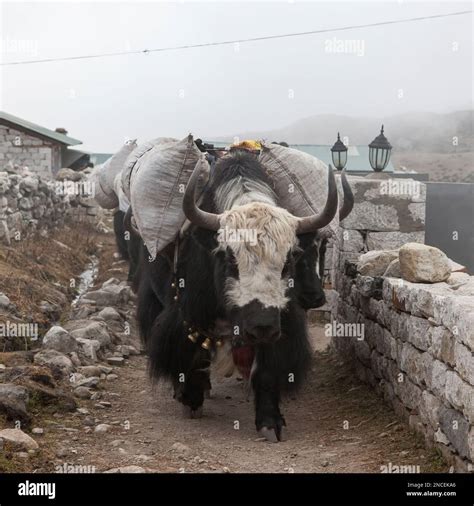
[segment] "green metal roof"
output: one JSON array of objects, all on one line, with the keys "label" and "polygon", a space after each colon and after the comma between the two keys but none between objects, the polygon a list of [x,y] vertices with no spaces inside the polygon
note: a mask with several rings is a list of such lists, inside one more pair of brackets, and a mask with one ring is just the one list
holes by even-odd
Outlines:
[{"label": "green metal roof", "polygon": [[[372,172],[369,160],[369,147],[362,145],[352,145],[348,147],[348,153],[346,169],[349,172]],[[302,151],[319,159],[327,165],[333,165],[331,153],[331,145],[296,144],[290,144],[289,147]],[[215,147],[225,147],[230,145],[230,143],[221,142],[205,141],[215,145]],[[383,172],[393,172],[394,168],[392,162],[390,160]]]},{"label": "green metal roof", "polygon": [[90,161],[96,165],[104,163],[104,162],[112,156],[113,156],[113,153],[91,153],[90,156]]},{"label": "green metal roof", "polygon": [[50,129],[43,127],[2,111],[0,111],[0,124],[6,124],[14,127],[17,126],[32,133],[35,133],[43,137],[45,137],[65,145],[72,146],[82,144],[82,141],[73,138]]}]

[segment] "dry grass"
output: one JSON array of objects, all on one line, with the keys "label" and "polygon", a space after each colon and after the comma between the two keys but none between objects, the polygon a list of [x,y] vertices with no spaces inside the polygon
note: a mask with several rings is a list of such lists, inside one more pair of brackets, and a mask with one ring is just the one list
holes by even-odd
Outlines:
[{"label": "dry grass", "polygon": [[79,274],[83,271],[89,260],[90,255],[97,253],[97,244],[103,235],[96,231],[92,224],[85,223],[75,223],[63,227],[50,233],[49,237],[43,237],[36,235],[11,245],[0,250],[0,288],[10,299],[17,309],[17,313],[9,315],[0,314],[0,321],[5,320],[37,323],[41,330],[50,323],[50,315],[45,314],[39,306],[42,301],[46,301],[54,305],[61,311],[74,295]]}]

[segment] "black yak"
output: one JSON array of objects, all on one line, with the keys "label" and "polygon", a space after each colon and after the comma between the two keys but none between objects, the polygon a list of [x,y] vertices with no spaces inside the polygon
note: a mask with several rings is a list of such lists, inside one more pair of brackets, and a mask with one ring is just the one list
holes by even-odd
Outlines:
[{"label": "black yak", "polygon": [[298,388],[311,361],[304,307],[324,303],[324,293],[320,284],[312,283],[310,291],[297,284],[298,269],[306,262],[298,263],[307,254],[306,265],[313,263],[311,280],[318,279],[315,266],[318,253],[315,241],[317,230],[327,225],[337,212],[337,190],[332,170],[328,170],[328,199],[320,215],[298,218],[279,206],[270,181],[255,155],[243,150],[235,150],[218,161],[204,193],[201,205],[197,207],[194,194],[199,174],[195,171],[191,177],[183,201],[183,209],[191,225],[178,242],[149,263],[142,259],[139,294],[139,317],[142,309],[141,329],[147,341],[150,374],[153,379],[168,379],[173,383],[176,397],[186,408],[191,417],[200,417],[206,391],[210,388],[210,365],[213,357],[226,354],[248,372],[255,396],[256,429],[269,440],[276,442],[282,439],[285,422],[279,407],[282,392]]}]

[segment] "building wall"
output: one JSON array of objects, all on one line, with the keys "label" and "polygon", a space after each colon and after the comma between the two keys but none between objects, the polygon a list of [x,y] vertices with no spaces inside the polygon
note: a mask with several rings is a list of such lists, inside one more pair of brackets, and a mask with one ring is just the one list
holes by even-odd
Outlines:
[{"label": "building wall", "polygon": [[[25,133],[4,125],[0,125],[0,170],[4,169],[9,165],[17,165],[21,167],[27,166],[28,168],[44,178],[51,179],[53,175],[53,150],[55,149],[60,151],[60,147],[54,143]],[[56,170],[60,169],[60,154],[54,164],[58,166]]]}]

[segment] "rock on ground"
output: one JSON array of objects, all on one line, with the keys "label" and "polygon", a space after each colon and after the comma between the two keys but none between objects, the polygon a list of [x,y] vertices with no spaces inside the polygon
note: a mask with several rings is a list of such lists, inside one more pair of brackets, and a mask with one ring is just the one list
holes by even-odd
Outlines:
[{"label": "rock on ground", "polygon": [[95,427],[94,432],[99,433],[103,433],[108,432],[111,428],[111,426],[107,424],[100,424]]},{"label": "rock on ground", "polygon": [[95,302],[99,306],[114,306],[123,303],[127,303],[130,297],[130,291],[128,287],[110,284],[99,290],[91,291],[84,295],[84,297]]},{"label": "rock on ground", "polygon": [[75,396],[82,399],[90,399],[92,395],[92,393],[89,388],[88,388],[84,386],[80,386],[76,388],[75,387],[74,394]]},{"label": "rock on ground", "polygon": [[102,373],[101,367],[90,365],[88,366],[83,366],[78,369],[81,374],[85,377],[100,377]]},{"label": "rock on ground", "polygon": [[64,353],[70,353],[78,350],[78,345],[73,336],[72,336],[63,328],[59,326],[53,326],[47,332],[43,339],[43,347],[48,349],[52,349]]},{"label": "rock on ground", "polygon": [[34,357],[34,362],[39,365],[45,365],[50,367],[59,369],[63,374],[70,374],[74,369],[73,363],[67,356],[62,353],[52,349],[44,349],[36,354]]},{"label": "rock on ground", "polygon": [[0,413],[4,413],[9,420],[19,420],[24,423],[29,423],[30,418],[27,412],[26,405],[28,403],[29,397],[27,389],[21,386],[8,383],[0,384]]},{"label": "rock on ground", "polygon": [[16,400],[19,400],[27,404],[29,398],[27,389],[21,386],[16,385],[9,383],[0,384],[0,398],[5,397]]},{"label": "rock on ground", "polygon": [[111,344],[111,338],[107,330],[106,324],[103,322],[91,321],[88,325],[80,329],[75,330],[71,331],[71,335],[76,339],[93,339],[99,342],[101,347],[107,346]]},{"label": "rock on ground", "polygon": [[102,318],[106,321],[112,320],[116,320],[120,321],[121,317],[117,310],[112,307],[105,307],[105,308],[101,310],[98,314],[98,316]]},{"label": "rock on ground", "polygon": [[23,450],[35,450],[39,447],[35,440],[19,429],[5,429],[0,431],[0,438],[12,444],[16,449]]},{"label": "rock on ground", "polygon": [[99,377],[92,376],[85,378],[81,379],[76,382],[77,387],[81,387],[94,388],[98,385],[100,380]]}]

